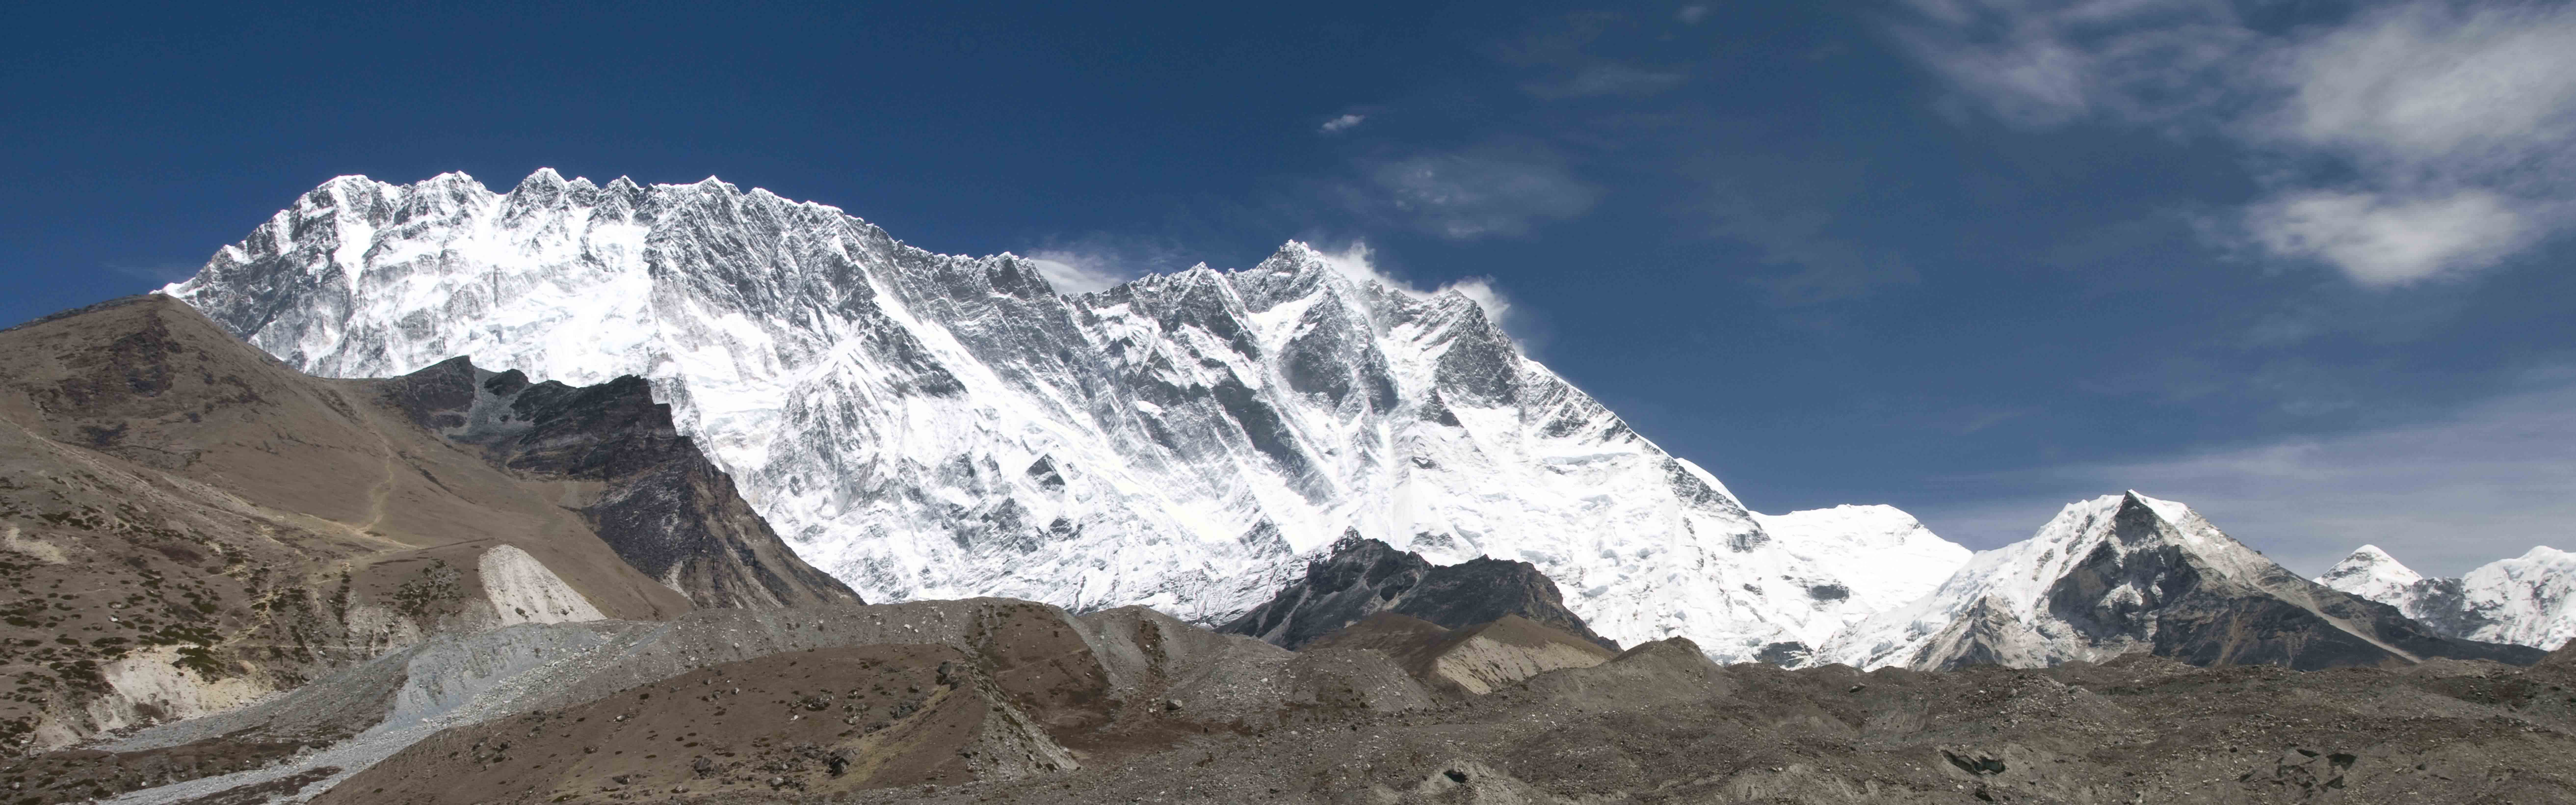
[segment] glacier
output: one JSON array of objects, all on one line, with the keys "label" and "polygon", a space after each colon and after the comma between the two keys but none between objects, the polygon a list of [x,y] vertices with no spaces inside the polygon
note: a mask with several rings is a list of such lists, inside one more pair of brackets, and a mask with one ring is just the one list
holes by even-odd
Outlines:
[{"label": "glacier", "polygon": [[1034,262],[1014,255],[949,256],[913,247],[838,209],[710,179],[687,185],[597,184],[541,169],[504,193],[457,172],[402,186],[351,175],[324,183],[214,255],[194,277],[162,289],[303,372],[339,377],[398,376],[456,356],[578,386],[639,374],[803,558],[878,602],[997,594],[1086,610],[1139,603],[1209,624],[1253,608],[1344,535],[1377,539],[1445,565],[1484,556],[1533,562],[1568,591],[1567,605],[1601,634],[1627,644],[1685,635],[1718,660],[1745,660],[1782,646],[1809,647],[1947,577],[1968,555],[1890,507],[1770,516],[1754,514],[1708,471],[1665,451],[1521,350],[1474,300],[1454,289],[1424,294],[1337,270],[1321,252],[1293,241],[1248,270],[1193,268],[1076,296],[1050,287]]},{"label": "glacier", "polygon": [[2375,546],[2364,545],[2316,579],[2318,583],[2391,606],[2449,636],[2486,642],[2507,643],[2555,651],[2576,636],[2576,554],[2540,545],[2521,555],[2480,566],[2459,577],[2423,577]]}]

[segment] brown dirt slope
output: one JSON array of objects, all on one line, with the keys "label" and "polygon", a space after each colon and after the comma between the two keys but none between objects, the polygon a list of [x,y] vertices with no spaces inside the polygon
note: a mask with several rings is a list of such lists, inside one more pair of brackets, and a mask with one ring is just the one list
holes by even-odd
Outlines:
[{"label": "brown dirt slope", "polygon": [[[321,802],[690,801],[702,796],[819,796],[897,786],[991,784],[1096,765],[1112,766],[1208,736],[1256,733],[1287,723],[1428,709],[1431,698],[1379,652],[1322,650],[1294,654],[1246,638],[1219,635],[1137,607],[1074,618],[1054,607],[1000,598],[772,612],[701,611],[664,627],[583,678],[560,682],[554,703],[508,718],[443,731],[336,785]],[[732,650],[758,656],[696,667],[639,684],[621,682]],[[862,644],[797,648],[848,639]]]},{"label": "brown dirt slope", "polygon": [[503,613],[488,598],[478,561],[499,544],[521,549],[606,617],[660,620],[689,610],[690,602],[629,565],[577,513],[558,505],[563,485],[536,483],[490,464],[478,449],[434,435],[382,400],[380,381],[336,381],[305,377],[238,341],[175,299],[147,296],[124,299],[0,332],[0,549],[0,585],[11,603],[0,624],[0,671],[14,687],[0,702],[0,752],[16,754],[62,746],[106,730],[225,709],[437,632],[561,615]]},{"label": "brown dirt slope", "polygon": [[999,682],[977,671],[975,659],[950,646],[881,645],[794,652],[714,666],[561,710],[541,711],[441,733],[336,786],[315,803],[419,803],[667,801],[695,793],[730,791],[819,793],[929,783],[1013,779],[1077,766],[1070,753],[1013,704]]},{"label": "brown dirt slope", "polygon": [[[1685,640],[1645,644],[1597,667],[1560,670],[1437,710],[1300,721],[1253,733],[1208,736],[1121,765],[1003,783],[866,793],[849,802],[1026,803],[1166,802],[1571,803],[1610,802],[1974,805],[1981,803],[2559,803],[2576,801],[2576,692],[2566,674],[2479,662],[2450,663],[2442,674],[2362,668],[2307,672],[2256,666],[2200,668],[2145,654],[2045,670],[1882,671],[1865,674],[1840,666],[1792,671],[1764,665],[1715,666]],[[708,803],[815,801],[709,797]]]},{"label": "brown dirt slope", "polygon": [[1551,670],[1594,666],[1613,658],[1615,653],[1581,638],[1515,615],[1453,631],[1419,619],[1390,612],[1380,612],[1308,644],[1306,651],[1333,649],[1365,649],[1383,652],[1416,678],[1439,689],[1472,695],[1483,695]]}]

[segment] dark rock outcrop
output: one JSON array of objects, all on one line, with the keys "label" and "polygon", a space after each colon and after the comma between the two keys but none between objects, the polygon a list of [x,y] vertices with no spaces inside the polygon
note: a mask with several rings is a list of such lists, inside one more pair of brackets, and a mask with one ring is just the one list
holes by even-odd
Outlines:
[{"label": "dark rock outcrop", "polygon": [[581,389],[550,381],[534,384],[519,370],[492,372],[459,357],[384,383],[384,398],[409,414],[416,423],[454,441],[479,447],[492,463],[531,479],[598,483],[576,507],[587,525],[629,564],[681,592],[699,607],[771,607],[861,603],[859,596],[842,583],[799,559],[738,493],[731,479],[675,428],[669,405],[653,402],[647,381],[630,375]]},{"label": "dark rock outcrop", "polygon": [[1560,630],[1616,652],[1618,645],[1592,632],[1582,619],[1566,608],[1554,582],[1530,563],[1481,557],[1458,565],[1434,566],[1418,554],[1396,550],[1384,542],[1346,533],[1328,556],[1310,563],[1303,578],[1289,585],[1268,602],[1219,628],[1221,632],[1251,636],[1294,650],[1381,611],[1410,616],[1451,630],[1516,616]]}]

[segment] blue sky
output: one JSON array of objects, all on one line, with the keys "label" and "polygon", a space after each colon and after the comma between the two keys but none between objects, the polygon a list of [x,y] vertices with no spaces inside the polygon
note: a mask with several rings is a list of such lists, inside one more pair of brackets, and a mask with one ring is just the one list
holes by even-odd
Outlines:
[{"label": "blue sky", "polygon": [[1250,9],[1148,4],[754,4],[713,11],[661,4],[442,7],[435,15],[351,7],[22,9],[1,34],[0,324],[151,287],[187,272],[305,190],[340,173],[406,182],[457,169],[504,188],[541,165],[594,178],[686,183],[709,175],[843,208],[938,252],[1033,254],[1076,286],[1195,264],[1248,267],[1290,237],[1365,256],[1380,273],[1423,288],[1462,284],[1485,292],[1533,353],[1765,511],[1879,501],[1912,510],[1944,535],[1982,549],[2024,537],[2066,500],[2131,488],[2192,503],[2231,533],[2306,573],[2369,541],[2428,572],[2452,573],[2541,544],[2576,548],[2576,271],[2576,11],[2561,3],[1891,0],[1871,3],[1293,4]]}]

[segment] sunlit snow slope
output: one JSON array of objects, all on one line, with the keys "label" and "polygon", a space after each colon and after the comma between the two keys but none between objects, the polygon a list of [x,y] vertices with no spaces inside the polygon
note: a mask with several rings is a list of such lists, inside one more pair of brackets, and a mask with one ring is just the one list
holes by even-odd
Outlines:
[{"label": "sunlit snow slope", "polygon": [[2317,583],[2390,605],[2452,637],[2554,650],[2576,637],[2576,554],[2539,545],[2523,555],[2482,565],[2457,578],[2424,578],[2376,547],[2366,545],[2316,579]]},{"label": "sunlit snow slope", "polygon": [[1710,474],[1659,449],[1589,397],[1528,358],[1463,294],[1418,295],[1342,273],[1297,242],[1252,269],[1155,275],[1096,294],[1061,296],[1022,258],[942,256],[911,247],[841,210],[709,180],[690,185],[594,184],[543,170],[501,195],[458,173],[403,186],[344,176],[316,189],[167,290],[294,366],[328,376],[395,376],[455,356],[579,385],[640,373],[802,555],[877,601],[980,595],[1018,596],[1086,609],[1140,602],[1207,623],[1262,602],[1312,554],[1351,530],[1447,564],[1483,555],[1534,562],[1567,590],[1568,605],[1603,635],[1628,643],[1686,634],[1719,658],[1748,658],[1774,642],[1814,643],[1867,613],[1851,600],[1882,584],[1930,586],[1952,570],[1935,562],[1831,562],[1868,549],[1809,534],[1784,546]]}]

